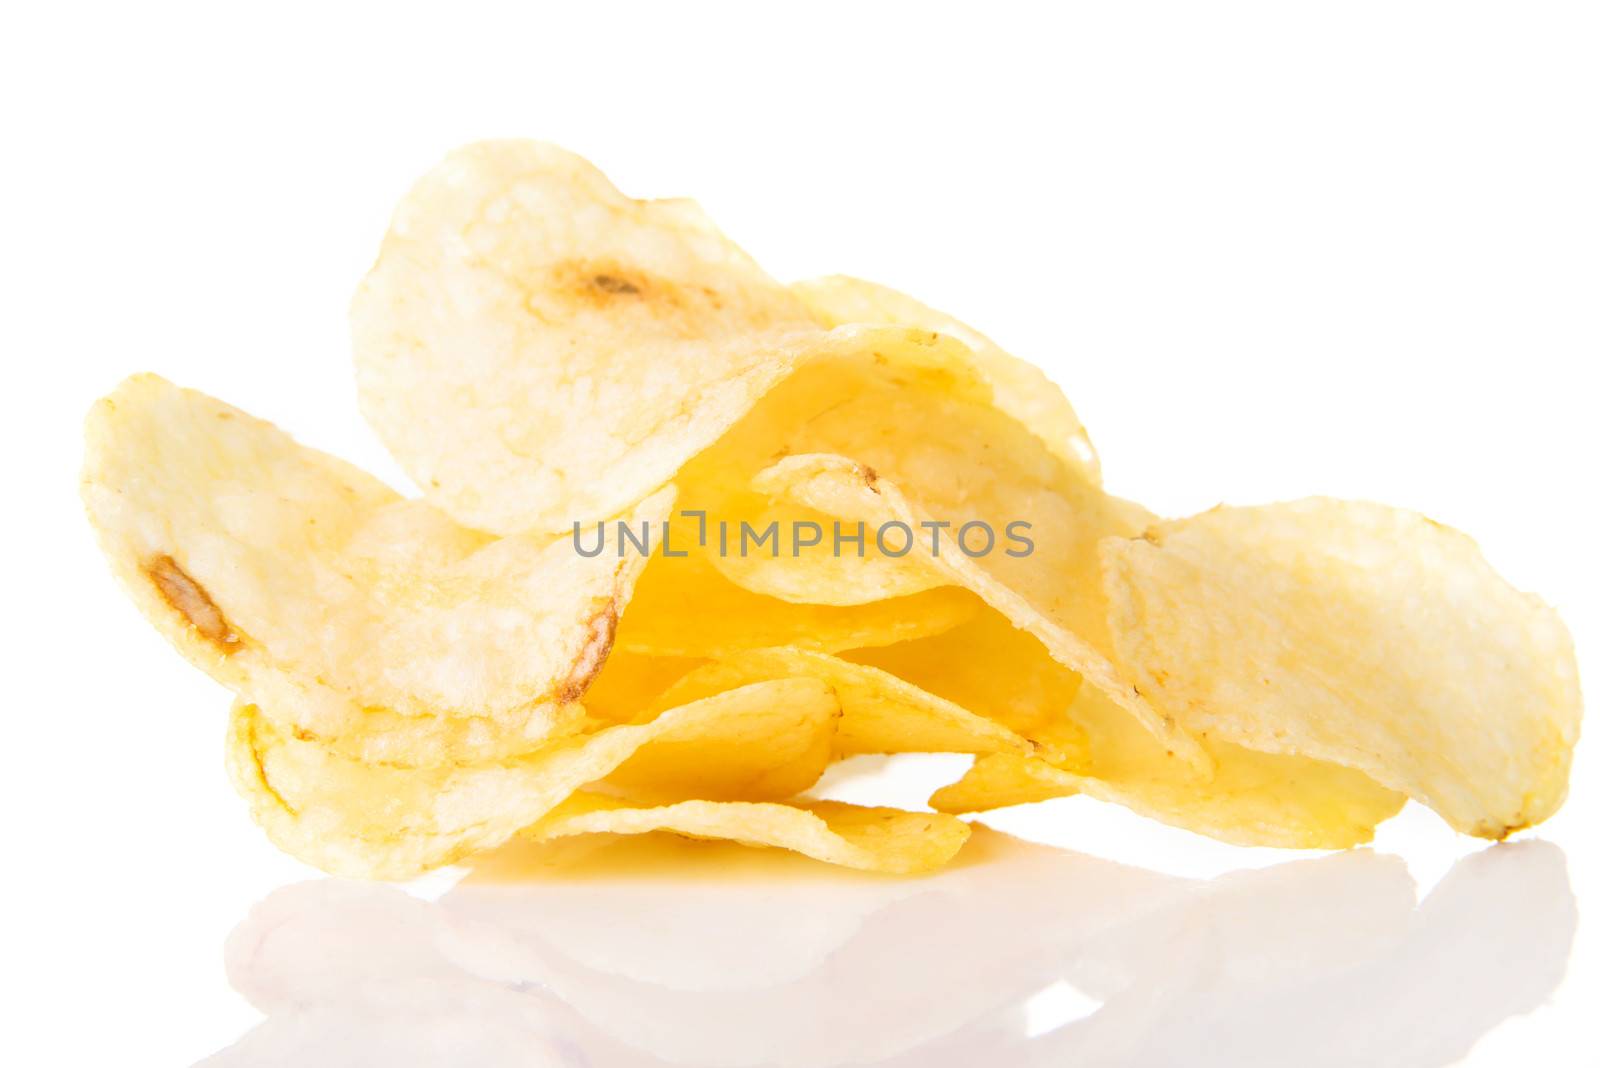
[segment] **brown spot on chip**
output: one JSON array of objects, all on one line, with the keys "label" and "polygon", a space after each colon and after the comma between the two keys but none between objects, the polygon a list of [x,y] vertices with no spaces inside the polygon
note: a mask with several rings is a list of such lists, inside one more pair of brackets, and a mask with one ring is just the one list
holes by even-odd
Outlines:
[{"label": "brown spot on chip", "polygon": [[595,287],[607,293],[627,295],[638,295],[641,291],[641,287],[628,279],[607,273],[600,273],[593,276],[592,283]]},{"label": "brown spot on chip", "polygon": [[868,488],[876,492],[876,486],[879,476],[874,467],[862,463],[859,467],[861,476]]},{"label": "brown spot on chip", "polygon": [[572,668],[567,677],[556,689],[556,698],[565,703],[578,700],[587,690],[604,665],[612,648],[618,619],[617,600],[609,600],[604,609],[593,616],[589,623],[587,635]]},{"label": "brown spot on chip", "polygon": [[226,653],[230,653],[239,646],[241,639],[205,589],[185,571],[169,555],[160,555],[145,564],[143,568],[165,601],[189,622],[200,635]]}]

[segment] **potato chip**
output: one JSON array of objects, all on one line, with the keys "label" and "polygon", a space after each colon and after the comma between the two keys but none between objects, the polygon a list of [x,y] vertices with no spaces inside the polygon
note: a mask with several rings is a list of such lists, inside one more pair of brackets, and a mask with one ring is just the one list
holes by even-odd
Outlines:
[{"label": "potato chip", "polygon": [[1088,762],[1056,766],[1043,759],[1005,754],[980,756],[962,780],[937,792],[930,801],[935,810],[957,813],[986,810],[1080,793],[1123,806],[1159,821],[1236,844],[1302,848],[1343,848],[1369,841],[1377,824],[1400,810],[1405,796],[1380,786],[1358,770],[1307,758],[1258,752],[1210,738],[1203,742],[1215,768],[1208,779],[1172,757],[1121,708],[1092,686],[1082,687],[1070,710],[1089,738]]},{"label": "potato chip", "polygon": [[[878,526],[897,522],[916,530],[933,523],[1008,525],[1010,521],[982,517],[1027,516],[1032,552],[1010,557],[998,549],[982,555],[950,550],[935,556],[930,539],[916,542],[916,552],[1040,641],[1056,660],[1110,694],[1174,754],[1203,774],[1210,761],[1205,751],[1171,715],[1154,710],[1111,662],[1103,596],[1094,590],[1100,579],[1096,546],[1102,537],[1141,530],[1149,517],[1139,506],[1112,498],[1070,476],[1031,478],[1006,467],[1009,450],[988,443],[1006,440],[1003,431],[992,423],[987,434],[968,444],[977,459],[967,463],[972,477],[943,483],[928,475],[932,507],[913,503],[881,468],[836,455],[800,453],[787,457],[756,476],[754,487],[825,512]],[[893,461],[893,443],[872,453],[881,465]],[[943,421],[937,424],[945,436],[962,421]],[[968,412],[974,423],[982,423],[982,413]]]},{"label": "potato chip", "polygon": [[750,683],[776,678],[809,677],[824,681],[835,691],[842,713],[834,744],[836,754],[915,752],[956,752],[960,753],[1031,752],[1033,748],[1022,735],[881,670],[817,652],[794,648],[773,648],[736,654],[688,672],[656,700],[659,707],[672,707]]},{"label": "potato chip", "polygon": [[580,792],[524,833],[538,841],[589,833],[638,834],[664,830],[697,838],[734,840],[747,845],[779,847],[843,867],[900,875],[936,870],[952,858],[971,833],[966,823],[949,815],[827,802],[786,804],[689,801],[659,807],[640,807],[616,798]]},{"label": "potato chip", "polygon": [[1112,630],[1121,664],[1153,702],[1194,730],[1263,751],[1318,758],[1349,766],[1432,807],[1459,831],[1496,839],[1547,818],[1562,802],[1582,711],[1571,638],[1555,613],[1539,599],[1514,589],[1489,567],[1472,539],[1416,514],[1372,504],[1315,498],[1252,508],[1219,508],[1189,519],[1155,525],[1142,539],[1109,541],[1104,547]]},{"label": "potato chip", "polygon": [[[576,729],[583,714],[576,702],[607,657],[616,622],[644,562],[641,558],[581,558],[564,539],[529,536],[499,539],[461,528],[423,502],[404,500],[375,479],[227,405],[152,376],[137,376],[95,406],[88,419],[83,497],[106,554],[141,610],[189,659],[248,701],[261,702],[284,727],[368,760],[425,764],[487,758],[527,750],[546,738]],[[671,505],[670,491],[643,504],[636,518],[660,518]]]},{"label": "potato chip", "polygon": [[944,632],[974,615],[981,603],[967,591],[947,586],[893,599],[852,606],[795,604],[744,590],[721,576],[702,553],[682,558],[654,558],[644,572],[617,634],[618,649],[661,657],[713,658],[756,648],[791,646],[829,652],[885,645]]},{"label": "potato chip", "polygon": [[792,603],[850,606],[908,596],[950,583],[948,577],[923,563],[919,558],[884,554],[875,544],[864,545],[859,556],[852,551],[836,551],[830,537],[837,519],[810,509],[786,503],[766,502],[735,511],[758,532],[775,528],[780,533],[771,552],[707,553],[707,559],[724,577],[744,589]]},{"label": "potato chip", "polygon": [[[352,325],[362,408],[381,438],[431,501],[469,527],[503,534],[569,530],[572,523],[616,515],[667,482],[684,462],[717,439],[774,385],[808,360],[840,352],[940,346],[941,339],[923,330],[846,328],[829,333],[815,323],[799,299],[767,276],[688,200],[639,201],[624,197],[589,163],[552,145],[499,140],[463,147],[417,183],[397,209],[379,256],[352,303]],[[966,353],[952,338],[944,346]]]},{"label": "potato chip", "polygon": [[972,351],[974,366],[993,392],[993,405],[1043,440],[1053,454],[1094,486],[1101,484],[1100,462],[1086,431],[1061,389],[1036,367],[1005,352],[978,331],[891,288],[841,274],[798,283],[790,288],[823,326],[870,323],[916,327],[957,338]]},{"label": "potato chip", "polygon": [[692,763],[688,775],[653,784],[653,792],[666,794],[674,784],[704,796],[760,800],[807,787],[825,761],[840,707],[830,688],[816,679],[790,678],[754,684],[669,710],[647,723],[606,727],[588,735],[555,739],[532,753],[500,763],[427,768],[401,768],[363,763],[280,731],[252,705],[236,704],[231,720],[227,761],[236,786],[249,802],[254,818],[280,848],[331,873],[350,877],[405,878],[500,844],[548,813],[578,789],[620,772],[637,789],[651,767],[673,772],[644,750],[653,743],[668,746],[673,758]]},{"label": "potato chip", "polygon": [[940,634],[876,648],[854,650],[841,655],[846,659],[882,669],[918,687],[1001,724],[1037,742],[1046,731],[1076,728],[1067,715],[1082,678],[1056,661],[1035,637],[1017,628],[992,608],[984,606],[968,621]]}]

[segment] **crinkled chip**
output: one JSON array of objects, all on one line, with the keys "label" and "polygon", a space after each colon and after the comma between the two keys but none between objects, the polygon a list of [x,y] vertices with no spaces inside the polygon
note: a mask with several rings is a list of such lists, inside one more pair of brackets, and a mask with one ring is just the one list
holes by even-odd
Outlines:
[{"label": "crinkled chip", "polygon": [[630,788],[667,796],[676,788],[690,796],[753,800],[787,796],[812,784],[826,760],[840,708],[831,688],[814,678],[788,678],[754,684],[668,710],[649,722],[605,727],[590,734],[552,740],[534,752],[504,762],[431,768],[401,768],[360,762],[282,732],[252,705],[236,704],[231,721],[228,751],[229,771],[257,821],[280,848],[331,873],[349,877],[406,878],[500,844],[543,817],[580,788],[620,774]]},{"label": "crinkled chip", "polygon": [[[405,500],[373,478],[226,404],[148,375],[131,378],[90,412],[82,493],[106,554],[143,612],[189,659],[290,730],[365,760],[424,765],[483,759],[524,751],[581,724],[579,699],[610,651],[615,625],[645,561],[640,556],[581,558],[564,538],[528,535],[499,539],[460,527],[423,502]],[[671,492],[665,491],[641,505],[631,519],[660,521],[671,505]]]},{"label": "crinkled chip", "polygon": [[664,806],[642,807],[618,798],[580,792],[525,832],[537,841],[590,833],[639,834],[663,830],[697,838],[734,840],[747,845],[779,847],[842,867],[892,874],[915,874],[936,870],[951,859],[971,834],[967,823],[944,814],[858,806],[838,802],[770,803],[686,801]]},{"label": "crinkled chip", "polygon": [[1548,817],[1562,802],[1582,711],[1571,637],[1555,613],[1539,599],[1511,588],[1488,564],[1471,538],[1413,513],[1373,504],[1317,498],[1260,507],[1224,508],[1153,527],[1143,538],[1110,541],[1103,546],[1113,634],[1120,663],[1153,703],[1195,731],[1268,752],[1302,755],[1347,765],[1432,807],[1459,831],[1496,839]]},{"label": "crinkled chip", "polygon": [[878,668],[850,662],[827,654],[798,648],[772,648],[736,654],[695,669],[677,681],[657,700],[660,706],[671,707],[743,685],[774,678],[809,677],[825,681],[837,695],[842,714],[833,745],[838,754],[911,752],[1026,753],[1033,751],[1028,739],[1002,725],[928,692]]},{"label": "crinkled chip", "polygon": [[1087,760],[1056,764],[1044,759],[1006,754],[981,755],[962,780],[937,792],[930,801],[935,809],[955,813],[981,811],[1080,793],[1124,806],[1147,817],[1236,844],[1300,848],[1343,848],[1369,841],[1377,824],[1400,810],[1405,796],[1380,786],[1360,771],[1319,760],[1260,752],[1212,739],[1203,742],[1215,768],[1204,778],[1166,752],[1122,709],[1093,687],[1083,686],[1070,710],[1089,738]]}]

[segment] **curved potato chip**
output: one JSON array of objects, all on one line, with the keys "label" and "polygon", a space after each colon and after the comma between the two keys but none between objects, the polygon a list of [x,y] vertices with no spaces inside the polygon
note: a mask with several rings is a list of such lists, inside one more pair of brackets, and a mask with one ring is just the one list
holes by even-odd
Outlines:
[{"label": "curved potato chip", "polygon": [[688,801],[660,807],[641,807],[613,798],[581,792],[525,832],[531,838],[543,840],[588,833],[637,834],[663,830],[698,838],[729,839],[753,846],[775,846],[843,867],[890,874],[916,874],[940,868],[954,856],[971,833],[967,823],[945,814],[857,806],[836,802],[812,802],[791,804]]},{"label": "curved potato chip", "polygon": [[782,796],[808,785],[806,771],[819,771],[817,735],[824,763],[839,709],[831,689],[815,679],[790,678],[751,685],[669,710],[647,723],[612,726],[584,736],[557,739],[529,754],[502,763],[430,768],[400,768],[361,763],[279,731],[251,705],[236,705],[230,721],[228,764],[234,783],[250,804],[252,815],[278,847],[335,875],[403,879],[502,843],[555,808],[577,790],[620,771],[637,786],[651,766],[662,766],[642,750],[654,742],[674,746],[676,755],[711,754],[718,762],[697,762],[693,788],[731,797],[762,800],[775,787]]},{"label": "curved potato chip", "polygon": [[1031,752],[1032,747],[1024,736],[877,668],[854,663],[827,654],[796,648],[753,650],[713,662],[685,674],[658,699],[658,706],[672,707],[747,684],[775,678],[808,677],[823,680],[836,692],[842,714],[834,742],[835,753],[954,752],[958,753]]},{"label": "curved potato chip", "polygon": [[1472,540],[1416,514],[1374,504],[1315,498],[1251,508],[1219,508],[1188,519],[1155,525],[1141,540],[1109,540],[1103,548],[1117,654],[1126,670],[1153,702],[1198,731],[1264,751],[1304,755],[1345,764],[1436,809],[1456,830],[1496,839],[1549,817],[1562,803],[1582,712],[1572,640],[1556,614],[1538,598],[1516,591],[1489,566]]},{"label": "curved potato chip", "polygon": [[1040,438],[1053,454],[1093,485],[1101,484],[1100,461],[1082,424],[1062,390],[1034,365],[1010,355],[981,333],[950,316],[886,286],[838,274],[794,284],[791,289],[823,326],[836,326],[849,323],[911,326],[954,336],[972,351],[975,368],[992,389],[994,405]]},{"label": "curved potato chip", "polygon": [[[974,514],[966,500],[984,500],[988,516],[1028,516],[1032,552],[1012,557],[996,551],[979,557],[956,551],[935,555],[929,540],[915,542],[915,552],[1040,641],[1058,662],[1107,692],[1181,760],[1203,773],[1210,764],[1207,753],[1172,715],[1155,710],[1112,663],[1103,594],[1095,592],[1100,581],[1097,545],[1102,537],[1141,530],[1150,516],[1138,506],[1108,496],[1074,478],[1031,483],[1023,478],[1009,479],[1003,469],[984,483],[978,476],[955,497],[945,496],[944,508],[915,504],[878,468],[837,455],[799,454],[784,458],[755,477],[756,489],[792,498],[821,511],[882,526],[897,522],[917,530],[936,522],[990,522],[982,518],[965,519]],[[979,463],[990,454],[979,451]]]},{"label": "curved potato chip", "polygon": [[1162,822],[1235,844],[1301,848],[1345,848],[1371,840],[1376,825],[1396,813],[1404,803],[1404,796],[1379,785],[1357,770],[1318,760],[1259,752],[1209,738],[1204,743],[1215,767],[1210,778],[1202,778],[1167,754],[1125,711],[1092,687],[1082,688],[1071,710],[1091,742],[1088,762],[1058,767],[1043,759],[1005,754],[980,756],[961,780],[936,792],[930,802],[936,810],[955,813],[981,811],[1080,793],[1116,804]]},{"label": "curved potato chip", "polygon": [[904,597],[852,606],[796,604],[744,590],[720,575],[702,553],[682,558],[655,557],[645,570],[617,633],[618,649],[661,657],[713,658],[755,648],[793,646],[828,652],[884,645],[943,632],[971,617],[981,604],[969,592],[947,585]]},{"label": "curved potato chip", "polygon": [[414,186],[397,209],[376,264],[354,297],[351,318],[362,409],[393,454],[432,501],[465,525],[502,534],[569,529],[572,523],[618,514],[670,480],[683,463],[721,436],[766,392],[804,362],[850,352],[946,347],[966,354],[960,343],[907,327],[821,329],[799,301],[717,231],[693,203],[682,200],[639,201],[624,196],[591,164],[554,146],[524,141],[492,141],[458,149]]},{"label": "curved potato chip", "polygon": [[835,552],[831,537],[836,518],[785,502],[770,502],[737,512],[759,532],[774,524],[780,532],[788,532],[787,545],[778,545],[775,554],[748,553],[708,554],[707,559],[723,576],[743,589],[793,603],[852,606],[919,593],[949,583],[949,578],[913,557],[885,555],[873,544],[863,544],[859,556],[852,552]]},{"label": "curved potato chip", "polygon": [[[583,559],[562,539],[527,536],[498,539],[459,527],[425,503],[406,500],[356,468],[298,444],[276,427],[208,397],[146,374],[129,379],[89,413],[82,495],[107,557],[142,611],[186,657],[248,701],[263,703],[283,726],[367,760],[422,764],[490,758],[531,748],[547,737],[577,729],[583,713],[576,702],[609,653],[616,620],[645,561],[639,558]],[[669,490],[642,505],[636,519],[664,516],[672,500]]]},{"label": "curved potato chip", "polygon": [[1055,660],[1035,637],[1017,628],[996,611],[984,605],[971,620],[940,634],[877,648],[855,650],[842,654],[845,659],[880,668],[918,687],[1001,724],[1037,742],[1046,731],[1076,727],[1066,714],[1080,686],[1081,677]]}]

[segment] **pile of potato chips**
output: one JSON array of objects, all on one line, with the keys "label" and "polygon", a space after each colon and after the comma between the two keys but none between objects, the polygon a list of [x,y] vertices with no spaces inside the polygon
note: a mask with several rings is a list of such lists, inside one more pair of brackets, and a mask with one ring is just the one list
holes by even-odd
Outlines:
[{"label": "pile of potato chips", "polygon": [[[1551,608],[1503,582],[1468,538],[1411,512],[1328,498],[1214,511],[1170,522],[1102,491],[1098,460],[1066,397],[1040,373],[966,326],[887,288],[843,277],[784,287],[767,276],[688,200],[633,201],[581,158],[537,142],[487,142],[455,152],[406,196],[351,312],[364,414],[424,494],[416,500],[230,406],[148,375],[131,378],[91,411],[83,495],[107,556],[141,609],[184,655],[234,692],[227,762],[255,817],[282,849],[336,874],[401,879],[521,837],[664,831],[785,848],[858,869],[910,874],[944,864],[969,834],[960,814],[1081,792],[1231,843],[1323,848],[1353,846],[1413,797],[1463,832],[1496,839],[1548,817],[1562,802],[1582,710],[1571,640]],[[830,762],[855,753],[973,753],[968,774],[905,811],[804,799]],[[1023,522],[1031,551],[967,553],[922,537],[800,552],[788,542],[724,553],[706,529],[1007,529]],[[592,553],[596,531],[671,529],[671,553],[614,539]]]}]

